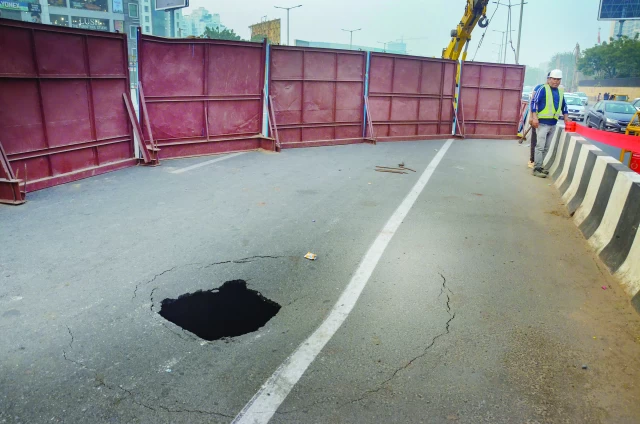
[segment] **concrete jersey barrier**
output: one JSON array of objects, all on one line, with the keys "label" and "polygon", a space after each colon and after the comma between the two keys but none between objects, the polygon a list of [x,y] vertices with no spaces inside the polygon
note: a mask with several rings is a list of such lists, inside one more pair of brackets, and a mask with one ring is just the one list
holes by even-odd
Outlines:
[{"label": "concrete jersey barrier", "polygon": [[555,187],[559,190],[570,214],[583,235],[609,269],[620,281],[626,293],[631,297],[634,307],[640,312],[640,233],[637,229],[640,225],[640,174],[636,173],[577,134],[565,132],[563,128],[557,128],[544,164],[554,182]]}]

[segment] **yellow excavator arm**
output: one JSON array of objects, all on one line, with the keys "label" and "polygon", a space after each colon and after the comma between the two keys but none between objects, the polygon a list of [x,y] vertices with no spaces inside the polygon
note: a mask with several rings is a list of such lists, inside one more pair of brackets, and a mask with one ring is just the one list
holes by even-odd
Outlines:
[{"label": "yellow excavator arm", "polygon": [[466,59],[468,44],[471,38],[471,34],[476,25],[485,28],[489,22],[486,16],[486,11],[489,0],[468,0],[463,17],[457,27],[457,28],[451,31],[451,40],[449,44],[443,51],[442,58],[447,59],[458,60],[462,53],[462,60]]}]

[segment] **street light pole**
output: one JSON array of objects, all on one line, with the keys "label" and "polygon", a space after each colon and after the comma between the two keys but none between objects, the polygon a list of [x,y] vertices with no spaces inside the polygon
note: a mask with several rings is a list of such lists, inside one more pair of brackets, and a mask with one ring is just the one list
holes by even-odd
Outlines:
[{"label": "street light pole", "polygon": [[358,29],[351,30],[347,29],[342,29],[343,31],[350,32],[350,48],[348,49],[352,50],[352,42],[353,32],[359,31],[362,29],[360,28]]},{"label": "street light pole", "polygon": [[292,9],[297,8],[303,6],[301,5],[302,4],[291,7],[284,7],[274,6],[274,7],[279,9],[283,9],[287,11],[287,45],[291,45],[289,43],[289,11]]}]

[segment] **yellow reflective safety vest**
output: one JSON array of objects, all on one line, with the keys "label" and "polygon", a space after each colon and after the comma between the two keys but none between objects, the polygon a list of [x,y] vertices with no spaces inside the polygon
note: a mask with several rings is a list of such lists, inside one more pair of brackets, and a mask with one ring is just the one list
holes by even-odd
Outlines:
[{"label": "yellow reflective safety vest", "polygon": [[562,113],[562,106],[564,93],[564,89],[558,87],[559,95],[559,104],[556,110],[555,106],[551,87],[547,83],[544,86],[546,97],[545,108],[538,112],[538,119],[553,119],[557,120]]}]

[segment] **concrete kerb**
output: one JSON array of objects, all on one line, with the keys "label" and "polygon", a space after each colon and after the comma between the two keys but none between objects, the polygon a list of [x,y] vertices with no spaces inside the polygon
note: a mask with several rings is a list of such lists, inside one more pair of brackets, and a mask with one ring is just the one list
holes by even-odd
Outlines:
[{"label": "concrete kerb", "polygon": [[640,176],[581,137],[558,128],[552,140],[552,145],[544,162],[545,168],[549,170],[555,186],[560,192],[569,212],[573,217],[575,223],[603,262],[607,265],[612,274],[618,278],[626,293],[631,297],[634,306],[640,313],[640,230]]}]

